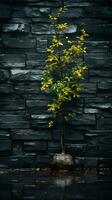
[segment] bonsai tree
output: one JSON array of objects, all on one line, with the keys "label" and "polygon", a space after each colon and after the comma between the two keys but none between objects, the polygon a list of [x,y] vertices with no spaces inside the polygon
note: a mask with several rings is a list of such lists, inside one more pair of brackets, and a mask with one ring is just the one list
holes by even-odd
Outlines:
[{"label": "bonsai tree", "polygon": [[[79,97],[82,90],[82,85],[81,81],[84,77],[84,75],[87,69],[87,65],[80,59],[85,52],[86,54],[86,49],[84,45],[85,40],[88,35],[83,28],[80,32],[77,37],[76,34],[73,39],[70,39],[70,35],[68,34],[67,33],[69,29],[69,24],[66,22],[61,22],[61,18],[66,10],[64,6],[63,8],[59,8],[59,9],[56,15],[49,15],[49,18],[51,22],[51,26],[53,30],[51,37],[50,43],[47,49],[47,57],[43,71],[43,79],[41,85],[41,89],[42,91],[47,90],[52,94],[53,94],[53,98],[50,104],[48,104],[48,111],[54,114],[55,117],[58,118],[61,123],[61,144],[62,152],[65,153],[65,147],[64,143],[65,133],[65,126],[69,118],[73,116],[73,113],[69,111],[66,109],[70,102],[74,99],[80,98]],[[50,121],[48,127],[52,127],[54,123],[54,121]]]}]

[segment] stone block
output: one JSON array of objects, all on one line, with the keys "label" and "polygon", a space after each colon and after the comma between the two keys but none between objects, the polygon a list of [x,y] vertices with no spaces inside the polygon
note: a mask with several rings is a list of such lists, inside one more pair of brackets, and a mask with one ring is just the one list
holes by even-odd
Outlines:
[{"label": "stone block", "polygon": [[42,36],[38,36],[37,39],[37,48],[36,48],[38,52],[43,53],[41,52],[46,52],[47,46],[47,39],[46,35]]},{"label": "stone block", "polygon": [[15,155],[23,155],[23,143],[22,143],[19,141],[13,141],[12,148],[12,153],[13,157]]},{"label": "stone block", "polygon": [[[0,52],[1,54],[2,44],[2,39],[0,37]],[[1,25],[0,28],[1,30]]]},{"label": "stone block", "polygon": [[81,107],[73,107],[71,108],[70,106],[70,110],[75,113],[77,114],[78,113],[79,114],[83,113],[83,108]]},{"label": "stone block", "polygon": [[110,116],[108,116],[106,117],[103,116],[101,117],[97,120],[97,128],[100,129],[108,129],[112,130],[112,117]]},{"label": "stone block", "polygon": [[98,165],[98,158],[94,157],[86,157],[83,162],[84,162],[84,167],[85,167],[88,168],[86,167],[92,168],[96,168]]},{"label": "stone block", "polygon": [[36,6],[49,7],[60,7],[62,5],[61,1],[56,0],[48,1],[42,1],[44,2],[35,0],[31,1],[33,0],[31,0],[25,0],[25,2],[27,2],[29,6]]},{"label": "stone block", "polygon": [[0,82],[5,82],[9,79],[10,75],[9,71],[7,70],[0,69]]},{"label": "stone block", "polygon": [[[106,82],[107,81],[107,77],[100,77],[102,76],[98,77],[97,76],[95,77],[96,76],[91,76],[90,78],[90,82],[99,83],[100,82],[104,82],[102,81]],[[111,81],[112,79],[112,77],[108,77],[108,81]]]},{"label": "stone block", "polygon": [[93,108],[84,108],[84,113],[87,114],[95,113],[99,113],[99,109]]},{"label": "stone block", "polygon": [[52,141],[48,141],[48,154],[53,155],[55,153],[61,152],[61,145],[60,141],[56,141],[54,140]]},{"label": "stone block", "polygon": [[51,119],[52,121],[53,116],[50,114],[38,114],[40,115],[33,114],[35,115],[31,115],[31,127],[34,128],[48,128],[48,123]]},{"label": "stone block", "polygon": [[[63,15],[63,17],[71,19],[69,18],[79,18],[84,16],[84,12],[83,8],[77,8],[79,7],[75,8],[76,7],[72,8],[70,7]],[[57,13],[57,10],[52,10],[52,14]]]},{"label": "stone block", "polygon": [[69,25],[70,26],[66,29],[65,33],[69,34],[73,34],[77,32],[77,25],[74,25],[73,24]]},{"label": "stone block", "polygon": [[87,52],[90,53],[95,53],[106,52],[106,54],[109,50],[109,42],[107,41],[89,41],[85,42],[85,44],[87,48]]},{"label": "stone block", "polygon": [[35,185],[26,185],[24,189],[24,199],[28,199],[28,198],[32,199],[36,199],[37,198],[40,200],[41,199],[46,200],[44,199],[49,199],[48,196],[48,190],[44,185],[43,189],[42,187],[37,188]]},{"label": "stone block", "polygon": [[87,24],[89,25],[85,25],[84,28],[87,32],[87,33],[93,35],[91,34],[95,34],[96,35],[97,33],[97,37],[99,34],[99,38],[102,38],[103,40],[104,36],[111,36],[112,32],[112,24],[97,24],[99,25]]},{"label": "stone block", "polygon": [[106,82],[102,82],[98,83],[98,93],[103,96],[107,96],[111,98],[112,97],[111,93],[112,95],[112,82],[110,81],[111,82],[104,81]]},{"label": "stone block", "polygon": [[39,99],[41,100],[28,100],[26,101],[26,105],[28,109],[28,111],[32,114],[38,114],[36,113],[40,114],[39,113],[41,114],[44,110],[44,112],[48,112],[48,103],[50,103],[50,101],[43,100]]},{"label": "stone block", "polygon": [[94,158],[98,157],[98,153],[99,149],[98,144],[96,137],[95,140],[93,137],[90,141],[88,138],[88,142],[85,155],[88,157],[96,157]]},{"label": "stone block", "polygon": [[109,54],[104,53],[90,54],[91,53],[85,55],[85,62],[88,64],[89,68],[93,68],[98,70],[99,68],[99,70],[103,68],[108,69],[110,69],[111,71],[112,65],[112,58],[111,54],[107,53]]},{"label": "stone block", "polygon": [[[24,6],[20,6],[21,3],[21,1],[19,5],[17,5],[13,6],[12,9],[12,16],[13,20],[15,18],[26,18],[27,16],[27,11],[28,7]],[[20,1],[21,0],[19,0],[19,1]]]},{"label": "stone block", "polygon": [[27,70],[13,69],[15,70],[11,70],[11,80],[14,81],[41,81],[42,79],[42,70]]},{"label": "stone block", "polygon": [[112,15],[112,8],[110,7],[85,7],[84,11],[85,9],[85,16],[87,17],[100,18],[98,17],[103,18],[109,18],[110,17],[111,19]]},{"label": "stone block", "polygon": [[108,77],[112,78],[112,71],[108,71],[108,69],[106,70],[107,69],[102,70],[104,69],[100,70],[90,70],[90,74],[89,72],[90,76],[90,81],[92,76],[92,78],[96,78],[97,77],[98,78],[102,78],[100,77],[105,78],[110,78]]},{"label": "stone block", "polygon": [[[70,130],[66,128],[66,141],[80,141],[84,140],[84,131],[83,130],[79,130],[75,129]],[[54,128],[53,135],[53,139],[56,140],[60,140],[61,136],[61,130],[55,130]]]},{"label": "stone block", "polygon": [[84,104],[84,100],[81,96],[79,99],[73,99],[72,102],[70,102],[69,106],[72,108],[78,108],[76,107],[81,108],[82,108]]},{"label": "stone block", "polygon": [[110,46],[112,47],[112,39],[110,42]]},{"label": "stone block", "polygon": [[52,100],[53,96],[51,95],[46,95],[41,93],[37,95],[35,94],[30,94],[26,95],[27,100],[31,101],[33,100],[37,101],[35,100],[39,101],[43,101],[41,102],[46,101],[48,102]]},{"label": "stone block", "polygon": [[80,7],[91,6],[93,4],[89,2],[81,2],[75,1],[75,2],[72,0],[69,1],[67,0],[65,2],[65,4],[67,8],[72,7]]},{"label": "stone block", "polygon": [[9,131],[5,130],[0,130],[0,140],[5,139],[5,140],[9,140],[10,136],[10,135]]},{"label": "stone block", "polygon": [[85,109],[89,107],[89,108],[94,109],[108,109],[112,108],[112,104],[111,101],[112,103],[112,98],[108,98],[102,97],[103,98],[99,97],[95,97],[97,98],[85,98],[85,106],[86,108]]},{"label": "stone block", "polygon": [[88,125],[89,126],[97,124],[96,123],[95,115],[93,114],[78,114],[80,115],[76,114],[78,115],[74,117],[68,122],[68,124],[75,125]]},{"label": "stone block", "polygon": [[19,38],[20,37],[14,38],[10,38],[7,37],[3,38],[3,44],[5,48],[14,48],[23,49],[36,48],[36,39],[30,38],[26,37],[28,38],[24,37],[26,38],[21,37]]},{"label": "stone block", "polygon": [[27,83],[15,83],[14,88],[14,90],[16,94],[38,94],[40,90],[40,88],[38,84],[39,83],[29,83],[25,82]]},{"label": "stone block", "polygon": [[45,62],[46,55],[43,53],[38,53],[36,54],[28,54],[27,57],[26,62],[27,68],[38,67],[44,66],[43,65]]},{"label": "stone block", "polygon": [[[104,25],[108,24],[108,19],[104,18],[106,19],[100,18],[102,19],[98,18],[88,18],[84,17],[84,18],[77,19],[77,21],[76,21],[78,25],[83,27],[87,25],[91,25],[91,24],[96,26],[97,25],[101,24],[102,25],[106,24]],[[97,38],[95,35],[94,36],[91,41],[94,41],[95,39],[96,38]],[[104,41],[104,37],[103,40],[101,39],[95,40],[97,41]],[[90,36],[89,34],[89,38],[92,38]]]},{"label": "stone block", "polygon": [[41,7],[33,5],[34,6],[28,6],[28,4],[24,7],[22,7],[18,5],[18,6],[13,7],[12,11],[13,11],[12,13],[12,17],[15,18],[21,18],[19,17],[23,18],[27,18],[30,19],[30,20],[34,18],[39,19],[40,17],[40,19],[44,18],[48,18],[48,15],[50,11],[50,8],[46,7]]},{"label": "stone block", "polygon": [[83,91],[81,93],[86,95],[87,94],[96,94],[97,90],[97,86],[96,83],[83,83]]},{"label": "stone block", "polygon": [[108,138],[108,134],[110,137],[112,134],[112,130],[104,129],[105,130],[100,129],[102,130],[98,129],[90,129],[92,130],[89,129],[87,130],[86,131],[85,136],[90,137],[99,136],[97,137],[102,136],[104,136],[105,138],[106,134]]},{"label": "stone block", "polygon": [[37,155],[36,158],[36,165],[37,169],[39,167],[44,167],[49,166],[49,164],[50,156],[48,155]]},{"label": "stone block", "polygon": [[0,3],[0,18],[2,19],[6,19],[10,18],[11,14],[11,8],[8,4],[4,4]]},{"label": "stone block", "polygon": [[24,142],[23,147],[25,151],[43,151],[47,150],[47,141],[29,141],[31,142],[27,141],[29,142]]},{"label": "stone block", "polygon": [[37,17],[35,18],[40,17],[44,17],[42,16],[47,17],[48,17],[48,14],[50,14],[50,8],[45,7],[41,8],[37,7],[32,6],[34,7],[27,7],[23,10],[25,10],[25,13],[26,17],[31,17],[29,18]]},{"label": "stone block", "polygon": [[2,129],[7,128],[7,129],[14,128],[29,128],[29,122],[28,117],[24,115],[20,115],[19,113],[19,115],[9,114],[0,114],[0,128],[4,128]]},{"label": "stone block", "polygon": [[107,146],[112,145],[112,130],[108,131],[106,131],[102,133],[100,130],[100,134],[98,136],[98,140],[99,146],[102,145],[100,146],[106,145]]},{"label": "stone block", "polygon": [[2,94],[0,99],[1,101],[8,100],[8,101],[15,100],[23,100],[25,98],[23,96],[15,94]]},{"label": "stone block", "polygon": [[86,106],[88,102],[89,103],[91,104],[92,103],[97,103],[95,104],[100,103],[109,103],[107,102],[111,103],[112,97],[111,98],[98,96],[99,97],[91,97],[93,98],[89,97],[86,97],[85,100]]},{"label": "stone block", "polygon": [[[10,24],[11,23],[11,24],[25,24],[25,25],[28,25],[30,27],[30,24],[32,20],[31,18],[25,18],[25,17],[21,17],[20,15],[19,17],[13,17],[14,11],[12,11],[12,18],[8,22]],[[23,34],[19,34],[19,35],[23,36]],[[9,36],[9,33],[6,34]],[[20,8],[22,10],[22,7]],[[13,10],[13,7],[12,10]],[[17,8],[17,7],[16,7]],[[24,35],[25,35],[25,34]]]},{"label": "stone block", "polygon": [[50,140],[52,138],[52,134],[50,130],[42,129],[38,130],[40,129],[35,130],[33,129],[18,129],[20,130],[16,129],[12,129],[11,132],[11,138],[15,140],[31,140],[29,141],[34,140]]},{"label": "stone block", "polygon": [[53,32],[50,25],[48,24],[32,24],[32,33],[35,34],[39,35],[44,34],[52,34]]},{"label": "stone block", "polygon": [[[32,18],[32,22],[35,23],[40,23],[49,24],[50,26],[50,21],[48,17],[47,15],[47,17],[43,16],[44,17],[38,17]],[[37,35],[40,36],[42,35]],[[45,36],[47,36],[46,34]]]},{"label": "stone block", "polygon": [[16,68],[21,67],[25,67],[25,55],[17,54],[1,54],[0,57],[0,63],[3,68],[12,68],[12,67]]},{"label": "stone block", "polygon": [[80,167],[84,167],[84,157],[76,156],[75,157],[74,162],[76,166],[77,168],[77,166]]},{"label": "stone block", "polygon": [[46,7],[42,8],[39,9],[40,13],[45,14],[50,14],[50,8],[44,8]]},{"label": "stone block", "polygon": [[79,143],[80,144],[72,143],[67,143],[66,146],[66,148],[68,152],[69,153],[76,156],[85,156],[86,148],[87,145],[82,143],[81,144]]},{"label": "stone block", "polygon": [[17,155],[19,156],[14,156],[0,157],[0,166],[6,168],[27,168],[34,167],[35,165],[35,157],[32,155]]},{"label": "stone block", "polygon": [[101,167],[106,168],[110,167],[111,169],[112,163],[112,158],[105,158],[101,157],[103,158],[99,158],[98,163],[100,168]]},{"label": "stone block", "polygon": [[0,98],[0,110],[3,111],[10,111],[21,110],[25,110],[25,102],[23,98],[23,100],[21,99],[16,100],[14,99],[9,100],[4,98],[4,99],[1,100]]},{"label": "stone block", "polygon": [[18,32],[22,33],[26,33],[30,32],[30,28],[28,24],[13,24],[15,23],[11,24],[12,23],[8,24],[4,24],[2,30],[3,28],[3,32],[17,32],[20,33]]},{"label": "stone block", "polygon": [[112,159],[112,147],[111,149],[112,145],[112,144],[108,145],[108,146],[104,144],[102,146],[100,143],[99,148],[98,157],[100,157],[101,159],[101,157],[105,158],[109,158]]},{"label": "stone block", "polygon": [[[65,4],[66,2],[70,3],[74,2],[74,0],[64,0],[66,1]],[[95,3],[96,2],[102,2],[106,0],[94,0]],[[82,2],[84,1],[82,0],[76,0],[77,3]],[[87,2],[92,2],[93,0],[87,0]]]},{"label": "stone block", "polygon": [[0,152],[7,151],[11,151],[11,140],[0,140]]},{"label": "stone block", "polygon": [[[61,176],[61,174],[58,178],[58,176],[54,177],[52,177],[52,183],[53,183],[52,187],[50,187],[48,188],[47,199],[51,199],[55,200],[59,199],[59,200],[63,198],[64,192],[63,194],[63,190],[62,188],[67,186],[64,185],[67,185],[66,183],[67,183],[69,184],[68,185],[72,182],[70,182],[72,178],[73,181],[71,174],[70,176],[65,175],[67,176]],[[67,190],[66,195],[66,199],[71,199],[68,197],[71,197],[71,195],[74,199],[73,195],[72,195]],[[70,194],[70,196],[67,195],[68,194]],[[68,189],[70,187],[67,187],[67,188]]]},{"label": "stone block", "polygon": [[104,6],[108,5],[108,2],[105,2],[105,0],[96,0],[93,2],[92,0],[88,0],[85,2],[84,2],[80,0],[76,0],[74,3],[74,0],[66,0],[65,2],[65,6],[69,7],[67,8],[72,7],[86,7],[95,6],[93,7],[97,6],[101,6],[101,3],[103,7]]},{"label": "stone block", "polygon": [[101,90],[112,90],[112,82],[102,82],[98,84],[98,89]]},{"label": "stone block", "polygon": [[14,89],[13,91],[13,86],[10,84],[9,84],[5,83],[7,84],[3,83],[1,84],[0,85],[0,93],[3,94],[9,94],[13,93]]}]

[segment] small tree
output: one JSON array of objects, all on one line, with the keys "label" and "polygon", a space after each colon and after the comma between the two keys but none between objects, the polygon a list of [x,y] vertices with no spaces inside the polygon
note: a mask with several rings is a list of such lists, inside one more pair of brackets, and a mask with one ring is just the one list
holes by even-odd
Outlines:
[{"label": "small tree", "polygon": [[[47,57],[45,65],[43,72],[43,80],[41,86],[41,90],[49,90],[53,95],[54,93],[54,97],[52,101],[48,106],[48,110],[53,113],[55,117],[59,117],[62,124],[61,125],[61,142],[62,152],[65,152],[64,142],[65,132],[65,124],[73,114],[73,113],[66,110],[67,105],[75,98],[79,98],[81,90],[83,89],[80,80],[82,80],[87,69],[87,65],[80,59],[85,52],[86,54],[86,49],[84,45],[85,40],[88,35],[83,28],[82,31],[81,29],[79,36],[75,36],[74,39],[70,39],[67,34],[67,30],[69,29],[69,24],[65,22],[61,23],[60,24],[60,19],[63,14],[66,10],[65,6],[64,8],[60,8],[57,13],[57,15],[49,15],[49,20],[50,18],[52,29],[53,27],[53,33],[51,37],[51,42],[48,48],[47,49]],[[52,127],[54,122],[50,120],[49,125],[49,127]]]}]

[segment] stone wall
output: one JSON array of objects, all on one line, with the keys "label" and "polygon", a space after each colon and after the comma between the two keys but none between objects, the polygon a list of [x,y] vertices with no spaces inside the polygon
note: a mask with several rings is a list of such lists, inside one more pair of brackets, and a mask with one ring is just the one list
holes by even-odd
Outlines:
[{"label": "stone wall", "polygon": [[8,167],[12,168],[25,167],[34,167],[47,166],[49,157],[60,150],[60,132],[58,124],[52,129],[48,129],[47,123],[51,116],[47,111],[47,104],[50,100],[51,96],[45,93],[41,93],[40,88],[41,75],[46,54],[45,50],[48,44],[50,35],[50,26],[48,16],[49,13],[54,13],[59,6],[67,5],[69,11],[64,15],[65,19],[75,26],[75,29],[70,31],[74,34],[82,27],[86,29],[89,34],[87,43],[88,51],[84,58],[88,65],[89,69],[84,82],[84,90],[79,101],[73,104],[73,109],[76,110],[76,116],[67,125],[67,134],[66,147],[67,151],[75,155],[75,160],[77,165],[86,167],[93,166],[109,166],[112,162],[112,37],[112,0],[51,0],[47,1],[43,0],[1,0],[0,3],[0,85],[0,167]]}]

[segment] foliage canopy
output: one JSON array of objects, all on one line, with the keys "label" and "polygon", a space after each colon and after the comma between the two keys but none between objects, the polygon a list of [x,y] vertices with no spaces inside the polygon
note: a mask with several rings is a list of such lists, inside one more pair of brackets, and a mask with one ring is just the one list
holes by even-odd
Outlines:
[{"label": "foliage canopy", "polygon": [[[68,103],[73,99],[75,98],[79,98],[81,92],[83,88],[82,87],[82,83],[81,85],[80,80],[84,79],[84,75],[87,69],[87,66],[85,62],[84,62],[80,59],[85,52],[86,54],[86,49],[84,45],[84,43],[88,35],[84,29],[81,29],[80,33],[78,36],[74,36],[74,39],[70,39],[70,36],[66,33],[69,28],[69,24],[66,22],[60,23],[60,21],[61,17],[66,10],[65,6],[64,8],[59,9],[56,15],[49,15],[49,17],[53,31],[53,33],[51,37],[51,42],[48,48],[47,49],[47,57],[45,65],[43,72],[43,79],[41,85],[41,89],[42,91],[50,89],[48,90],[55,95],[52,101],[48,106],[48,110],[56,115],[61,111],[62,111],[67,104]],[[64,113],[63,119],[68,121],[68,118],[72,115],[70,112],[66,114]],[[53,126],[53,121],[49,121],[49,127]]]}]

